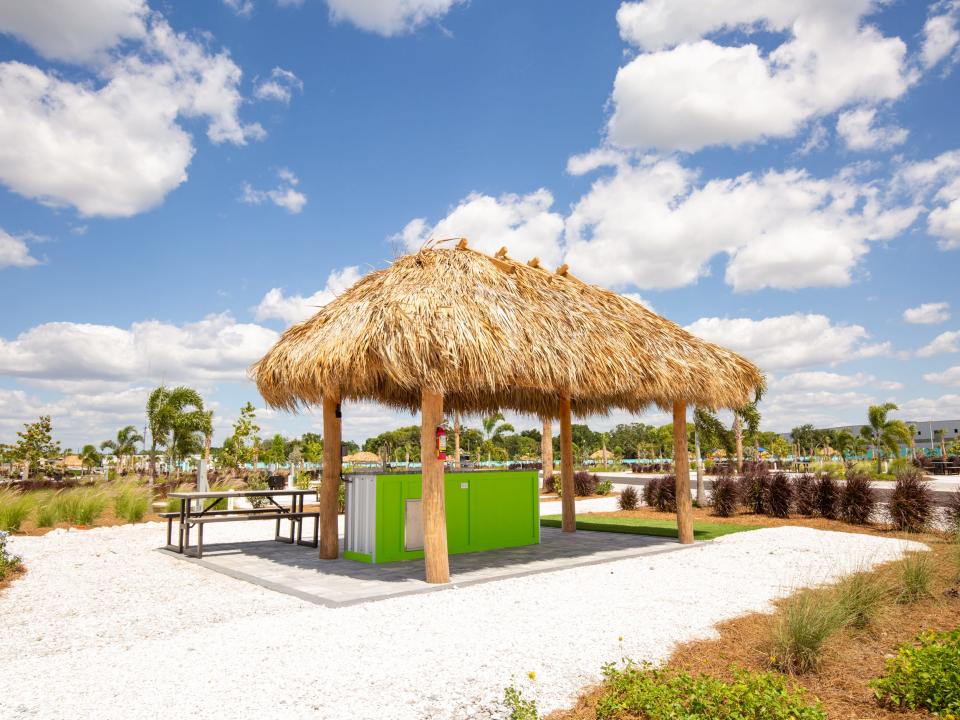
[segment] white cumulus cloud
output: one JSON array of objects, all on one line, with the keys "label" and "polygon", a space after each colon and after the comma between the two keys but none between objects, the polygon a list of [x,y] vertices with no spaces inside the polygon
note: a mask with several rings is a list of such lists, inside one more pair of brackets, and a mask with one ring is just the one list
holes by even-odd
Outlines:
[{"label": "white cumulus cloud", "polygon": [[844,112],[839,115],[837,123],[837,132],[850,150],[860,151],[874,149],[885,150],[904,143],[908,136],[908,129],[892,126],[883,126],[879,127],[874,124],[877,109],[863,107]]},{"label": "white cumulus cloud", "polygon": [[[74,206],[84,216],[127,217],[156,206],[187,177],[186,171],[194,152],[192,138],[178,121],[188,118],[206,120],[208,138],[215,143],[229,142],[240,146],[265,134],[260,124],[244,124],[237,115],[243,99],[238,88],[242,73],[227,52],[210,53],[203,44],[173,30],[160,14],[152,14],[142,38],[130,49],[95,64],[93,75],[76,80],[20,62],[0,62],[0,182],[19,194],[53,206]],[[56,13],[43,13],[45,21],[57,26]]]},{"label": "white cumulus cloud", "polygon": [[278,319],[287,324],[292,324],[306,319],[316,313],[317,309],[328,303],[359,280],[362,275],[357,265],[330,272],[324,287],[308,296],[296,295],[286,296],[281,288],[273,288],[266,293],[255,310],[255,318],[259,321]]},{"label": "white cumulus cloud", "polygon": [[307,202],[307,196],[296,189],[299,183],[297,176],[290,169],[282,168],[276,172],[280,180],[280,184],[272,189],[264,190],[255,189],[250,183],[244,183],[240,201],[247,204],[259,205],[269,201],[279,207],[283,208],[292,214],[299,214]]},{"label": "white cumulus cloud", "polygon": [[269,77],[257,83],[254,92],[254,96],[262,100],[272,100],[287,104],[291,101],[294,91],[303,92],[303,83],[293,72],[279,67],[274,67]]},{"label": "white cumulus cloud", "polygon": [[938,324],[949,320],[951,316],[949,309],[949,303],[943,302],[936,302],[932,303],[923,303],[917,307],[905,309],[903,317],[906,322],[914,324]]},{"label": "white cumulus cloud", "polygon": [[7,267],[30,267],[39,264],[39,260],[30,254],[30,250],[24,237],[20,237],[12,236],[0,227],[0,269]]},{"label": "white cumulus cloud", "polygon": [[[793,136],[810,120],[858,102],[871,104],[900,97],[913,81],[902,39],[886,36],[864,20],[877,6],[869,0],[802,0],[788,3],[772,0],[727,3],[696,0],[647,0],[623,3],[617,15],[622,37],[642,51],[617,72],[612,95],[613,112],[607,125],[611,141],[625,147],[695,150],[713,144],[737,145],[766,138]],[[765,55],[757,44],[739,40],[762,31],[782,40],[774,50]]]},{"label": "white cumulus cloud", "polygon": [[[464,0],[327,0],[331,18],[335,22],[348,22],[361,29],[388,37],[410,32],[430,21],[438,19],[445,15],[452,6]],[[287,0],[281,4],[300,4]]]},{"label": "white cumulus cloud", "polygon": [[554,201],[551,193],[543,188],[526,195],[506,194],[496,197],[473,192],[465,198],[442,219],[431,226],[424,217],[412,220],[393,239],[402,242],[409,251],[416,251],[430,239],[436,240],[454,237],[467,237],[471,247],[491,254],[506,246],[511,257],[524,261],[537,257],[546,265],[560,264],[561,252],[559,243],[563,228],[563,217],[551,209]]},{"label": "white cumulus cloud", "polygon": [[947,331],[939,335],[932,341],[918,350],[916,354],[920,357],[931,357],[938,354],[960,352],[960,331]]},{"label": "white cumulus cloud", "polygon": [[931,383],[952,386],[960,386],[960,366],[954,366],[942,372],[928,373],[923,375],[924,380]]},{"label": "white cumulus cloud", "polygon": [[[575,205],[566,221],[566,260],[583,278],[606,284],[647,288],[671,288],[691,284],[707,272],[710,260],[719,253],[728,255],[725,279],[737,292],[769,287],[788,289],[817,286],[840,286],[850,284],[854,270],[869,250],[870,241],[892,238],[912,223],[919,210],[914,207],[888,207],[878,189],[845,173],[829,179],[816,179],[803,170],[773,171],[699,183],[697,173],[672,158],[621,163],[613,174],[601,177]],[[576,169],[601,165],[595,157],[590,161],[577,160]],[[615,158],[603,158],[603,164],[612,164]]]},{"label": "white cumulus cloud", "polygon": [[960,10],[960,3],[955,1],[934,3],[933,11],[923,27],[922,59],[923,63],[929,69],[951,54],[960,42],[960,32],[957,27]]},{"label": "white cumulus cloud", "polygon": [[695,335],[730,348],[756,363],[763,370],[795,369],[825,364],[835,364],[857,359],[889,354],[889,343],[869,343],[869,333],[860,325],[835,324],[823,314],[796,314],[759,319],[706,317],[699,319],[685,328]]}]

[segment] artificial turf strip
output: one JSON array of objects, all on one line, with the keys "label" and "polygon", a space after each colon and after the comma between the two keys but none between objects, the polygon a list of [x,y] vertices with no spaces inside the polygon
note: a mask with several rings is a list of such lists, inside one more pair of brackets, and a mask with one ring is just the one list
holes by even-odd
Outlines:
[{"label": "artificial turf strip", "polygon": [[[579,516],[576,522],[576,529],[606,532],[614,532],[667,537],[678,537],[676,521],[640,518],[609,517],[600,515],[596,516],[590,515],[587,520]],[[740,532],[761,529],[761,526],[705,523],[694,523],[694,537],[698,540],[710,540],[725,535]],[[561,527],[561,515],[548,515],[541,517],[540,524],[547,527]]]}]

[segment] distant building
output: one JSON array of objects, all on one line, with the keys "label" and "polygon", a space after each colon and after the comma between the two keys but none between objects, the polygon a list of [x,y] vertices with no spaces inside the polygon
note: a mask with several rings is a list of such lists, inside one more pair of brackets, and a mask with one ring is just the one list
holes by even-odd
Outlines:
[{"label": "distant building", "polygon": [[[918,451],[932,451],[937,455],[940,447],[939,430],[945,430],[943,440],[948,447],[954,442],[960,439],[960,419],[953,420],[905,420],[906,425],[914,427],[914,445]],[[858,437],[863,426],[859,424],[817,429],[838,430],[847,430]],[[790,433],[785,433],[784,438],[791,440]]]}]

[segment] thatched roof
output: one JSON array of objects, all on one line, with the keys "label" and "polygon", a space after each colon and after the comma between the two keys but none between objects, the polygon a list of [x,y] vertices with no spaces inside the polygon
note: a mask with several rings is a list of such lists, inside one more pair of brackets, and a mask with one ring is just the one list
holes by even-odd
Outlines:
[{"label": "thatched roof", "polygon": [[733,352],[698,338],[632,300],[578,280],[561,268],[556,273],[508,259],[504,250],[493,257],[466,248],[463,242],[455,249],[428,248],[399,258],[386,269],[371,272],[304,322],[291,326],[251,371],[261,393],[270,406],[289,409],[321,402],[324,389],[338,390],[344,400],[371,399],[395,407],[418,411],[424,386],[444,395],[444,410],[477,413],[505,408],[556,418],[558,392],[569,391],[573,412],[581,416],[617,408],[637,412],[654,403],[667,409],[676,399],[708,408],[739,407],[751,401],[764,379],[757,367]]},{"label": "thatched roof", "polygon": [[342,461],[344,463],[382,463],[381,457],[374,453],[366,451],[361,451],[356,453],[343,456]]},{"label": "thatched roof", "polygon": [[614,455],[612,451],[600,449],[591,454],[590,457],[593,460],[608,460],[613,459]]}]

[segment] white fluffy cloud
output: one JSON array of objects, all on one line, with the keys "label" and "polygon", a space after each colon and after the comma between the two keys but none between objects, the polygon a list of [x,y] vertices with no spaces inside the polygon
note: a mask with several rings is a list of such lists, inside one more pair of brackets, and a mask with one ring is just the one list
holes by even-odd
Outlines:
[{"label": "white fluffy cloud", "polygon": [[241,17],[248,18],[252,16],[254,9],[254,3],[250,0],[223,0],[224,4],[229,8],[237,15]]},{"label": "white fluffy cloud", "polygon": [[934,398],[921,397],[913,399],[900,403],[897,415],[904,419],[927,419],[948,417],[953,418],[960,416],[960,394],[947,394]]},{"label": "white fluffy cloud", "polygon": [[960,13],[960,2],[936,2],[933,7],[934,11],[925,23],[923,31],[922,58],[923,64],[928,68],[932,67],[951,54],[960,42],[960,32],[957,28],[958,13]]},{"label": "white fluffy cloud", "polygon": [[128,328],[107,325],[55,322],[39,325],[10,340],[0,338],[0,373],[24,381],[41,383],[45,387],[83,387],[89,389],[119,383],[127,385],[131,382],[210,382],[224,380],[244,380],[248,367],[267,351],[279,336],[273,330],[254,324],[237,323],[230,314],[208,315],[198,322],[178,325],[152,320],[135,323]]},{"label": "white fluffy cloud", "polygon": [[[0,62],[0,181],[16,193],[54,206],[73,205],[84,216],[126,217],[157,206],[168,193],[184,181],[194,150],[189,133],[177,122],[185,117],[206,120],[209,140],[244,145],[248,139],[262,137],[265,131],[257,124],[245,124],[239,119],[241,71],[226,52],[210,53],[204,45],[173,31],[162,17],[154,13],[138,46],[126,54],[113,55],[96,64],[94,76],[76,81],[64,79],[62,75],[19,62]],[[43,12],[44,21],[57,26],[56,13]]]},{"label": "white fluffy cloud", "polygon": [[259,190],[254,188],[248,183],[244,183],[240,201],[247,204],[259,205],[269,201],[279,207],[283,208],[292,214],[299,214],[307,202],[307,196],[295,188],[300,184],[297,177],[290,169],[282,168],[276,172],[281,182],[277,187],[267,190]]},{"label": "white fluffy cloud", "polygon": [[960,249],[960,150],[952,150],[944,153],[930,160],[907,164],[899,170],[896,176],[896,183],[919,199],[929,197],[934,206],[927,216],[927,227],[930,234],[938,238],[938,246],[944,250]]},{"label": "white fluffy cloud", "polygon": [[[622,37],[642,52],[618,71],[612,95],[613,111],[607,128],[613,143],[628,147],[694,150],[716,144],[738,145],[768,137],[791,137],[811,119],[856,103],[872,104],[902,96],[912,80],[902,39],[887,37],[864,20],[876,8],[872,0],[804,0],[788,3],[773,0],[727,3],[692,0],[649,0],[623,3],[617,15]],[[749,36],[762,31],[780,36],[783,42],[767,55],[754,43],[720,45],[715,36]]]},{"label": "white fluffy cloud", "polygon": [[916,354],[920,357],[931,357],[938,354],[960,352],[960,331],[949,331],[939,334],[935,339],[925,346],[919,349]]},{"label": "white fluffy cloud", "polygon": [[505,194],[497,198],[473,192],[465,198],[441,220],[430,226],[424,218],[413,219],[392,239],[401,241],[408,250],[415,251],[430,239],[436,240],[454,237],[467,237],[471,246],[484,252],[494,253],[505,245],[511,257],[525,261],[537,256],[546,265],[560,264],[561,252],[559,243],[563,228],[563,218],[552,210],[553,196],[548,190],[541,189],[527,195]]},{"label": "white fluffy cloud", "polygon": [[[800,169],[699,182],[696,173],[671,158],[618,163],[614,174],[601,177],[575,205],[566,221],[567,260],[576,273],[596,282],[652,288],[670,288],[691,284],[707,272],[709,260],[722,252],[729,257],[724,278],[738,292],[766,287],[789,289],[816,286],[842,286],[851,282],[853,272],[869,249],[869,241],[892,238],[912,223],[919,210],[913,207],[886,207],[877,188],[845,173],[829,179],[816,179]],[[591,154],[570,160],[570,169],[583,170],[615,162],[612,157]]]},{"label": "white fluffy cloud", "polygon": [[960,366],[953,366],[944,371],[935,373],[928,373],[923,375],[924,380],[931,383],[952,386],[960,386]]},{"label": "white fluffy cloud", "polygon": [[771,378],[769,384],[771,391],[781,392],[790,391],[843,390],[862,387],[875,382],[875,377],[866,373],[857,373],[849,375],[823,371],[803,371],[776,378]]},{"label": "white fluffy cloud", "polygon": [[906,322],[914,324],[938,324],[949,320],[951,316],[949,309],[949,303],[943,302],[936,302],[932,303],[924,303],[916,307],[905,310],[902,316]]},{"label": "white fluffy cloud", "polygon": [[146,32],[146,19],[149,13],[145,0],[53,0],[33,1],[6,0],[0,3],[0,32],[12,34],[33,46],[39,53],[48,58],[76,62],[85,62],[101,58],[104,52],[122,40],[142,38]]},{"label": "white fluffy cloud", "polygon": [[32,256],[25,240],[23,237],[16,237],[11,235],[0,228],[0,269],[7,267],[30,267],[39,263],[39,260]]},{"label": "white fluffy cloud", "polygon": [[308,296],[296,295],[286,296],[281,288],[274,288],[268,291],[255,309],[255,318],[259,321],[278,319],[287,324],[292,324],[306,319],[316,313],[317,309],[328,303],[359,280],[361,276],[358,266],[350,266],[330,273],[323,288]]},{"label": "white fluffy cloud", "polygon": [[262,100],[272,100],[287,104],[291,101],[294,91],[303,92],[303,83],[293,72],[279,67],[274,67],[269,77],[257,83],[254,92],[254,96]]},{"label": "white fluffy cloud", "polygon": [[837,125],[837,132],[850,150],[860,151],[874,149],[885,150],[904,143],[908,136],[908,129],[892,126],[883,126],[879,127],[874,124],[877,109],[862,107],[841,113],[838,118]]},{"label": "white fluffy cloud", "polygon": [[[412,31],[432,20],[438,19],[446,14],[452,6],[464,0],[327,0],[332,20],[348,22],[361,29],[389,37]],[[300,4],[288,2],[284,4]]]},{"label": "white fluffy cloud", "polygon": [[869,343],[869,334],[862,326],[835,324],[823,314],[796,314],[761,319],[708,317],[699,319],[685,328],[697,336],[733,349],[754,362],[764,371],[801,368],[824,364],[835,364],[853,360],[887,354],[891,351],[888,343]]}]

